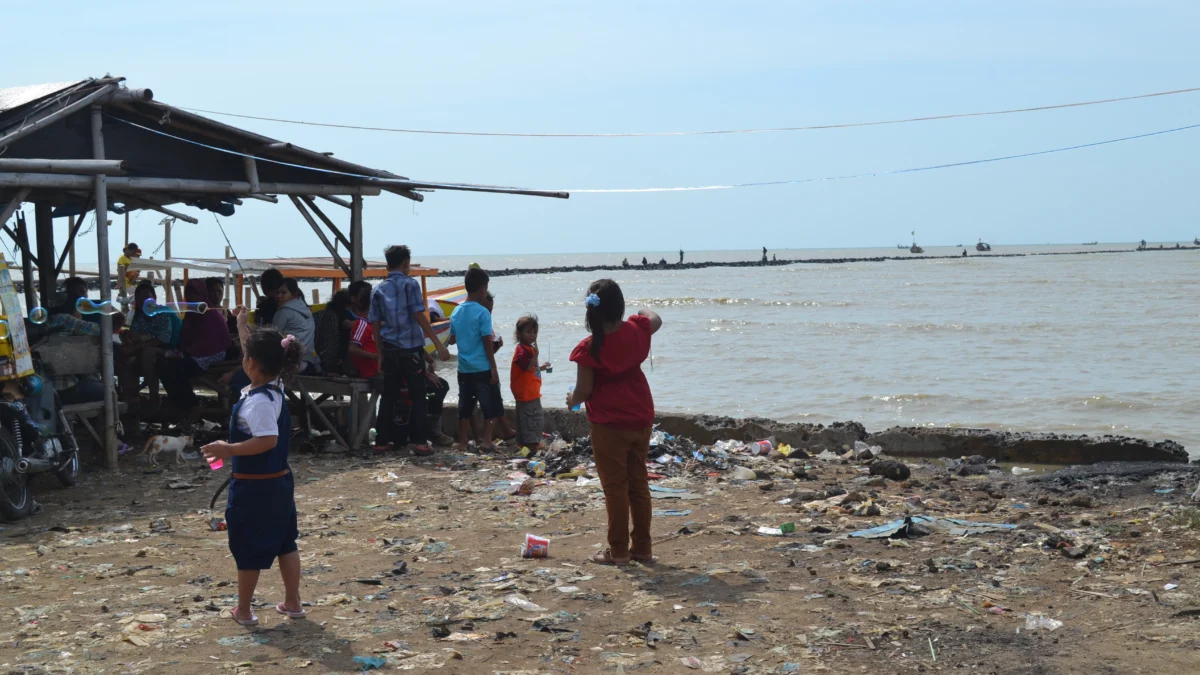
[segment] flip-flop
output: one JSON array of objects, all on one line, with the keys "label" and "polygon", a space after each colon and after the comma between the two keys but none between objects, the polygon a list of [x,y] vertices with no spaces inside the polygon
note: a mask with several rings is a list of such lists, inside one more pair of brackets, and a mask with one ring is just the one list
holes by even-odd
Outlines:
[{"label": "flip-flop", "polygon": [[252,612],[248,619],[243,619],[238,617],[235,609],[229,610],[230,616],[235,622],[242,626],[248,627],[257,626],[259,622],[257,616]]},{"label": "flip-flop", "polygon": [[599,551],[588,558],[588,561],[597,564],[601,565],[623,567],[628,566],[629,562],[621,562],[617,561],[612,558],[610,549],[603,549],[605,550]]},{"label": "flip-flop", "polygon": [[298,612],[287,610],[284,606],[283,602],[277,604],[275,608],[278,613],[286,616],[291,619],[304,619],[306,616],[306,611],[302,609]]},{"label": "flip-flop", "polygon": [[642,558],[632,557],[631,560],[640,564],[648,565],[655,564],[659,561],[658,557],[653,555],[648,558]]}]

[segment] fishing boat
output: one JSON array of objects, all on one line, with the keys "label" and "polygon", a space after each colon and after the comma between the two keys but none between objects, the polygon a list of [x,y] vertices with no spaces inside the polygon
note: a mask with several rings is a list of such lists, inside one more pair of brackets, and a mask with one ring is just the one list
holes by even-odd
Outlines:
[{"label": "fishing boat", "polygon": [[897,244],[897,249],[903,250],[904,249],[909,248],[901,244]]},{"label": "fishing boat", "polygon": [[1081,245],[1086,246],[1093,246],[1098,245],[1098,241],[1093,241],[1091,242],[1085,242]]},{"label": "fishing boat", "polygon": [[1194,237],[1194,245],[1200,246],[1200,237],[1196,237],[1195,239]]},{"label": "fishing boat", "polygon": [[913,243],[909,249],[910,253],[915,254],[919,254],[924,253],[924,249],[917,245],[915,238],[915,231],[912,232],[913,238]]},{"label": "fishing boat", "polygon": [[975,247],[977,251],[985,252],[989,252],[992,250],[991,245],[987,243],[982,241],[980,238]]}]

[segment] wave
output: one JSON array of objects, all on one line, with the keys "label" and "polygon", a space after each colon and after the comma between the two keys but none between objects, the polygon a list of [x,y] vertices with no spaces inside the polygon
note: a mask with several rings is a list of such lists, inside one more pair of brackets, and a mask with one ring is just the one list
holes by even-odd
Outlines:
[{"label": "wave", "polygon": [[635,306],[670,307],[703,306],[750,306],[773,307],[827,307],[840,308],[852,306],[850,302],[840,301],[791,300],[767,300],[755,298],[734,298],[726,297],[706,298],[690,296],[686,297],[638,298],[627,300],[628,304]]}]

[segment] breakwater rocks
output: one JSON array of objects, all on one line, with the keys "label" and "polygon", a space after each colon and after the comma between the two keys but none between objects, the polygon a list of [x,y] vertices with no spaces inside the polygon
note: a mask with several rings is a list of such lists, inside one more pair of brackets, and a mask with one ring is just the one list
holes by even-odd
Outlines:
[{"label": "breakwater rocks", "polygon": [[1110,461],[1138,461],[1187,462],[1189,458],[1183,446],[1173,441],[1152,442],[1141,439],[1119,436],[1066,435],[1028,432],[1005,432],[982,429],[962,429],[895,427],[869,436],[867,442],[873,445],[880,445],[889,455],[911,457],[958,457],[975,455],[1006,462],[1057,464],[1087,464]]},{"label": "breakwater rocks", "polygon": [[[976,455],[999,461],[1042,464],[1090,464],[1102,462],[1156,462],[1187,463],[1189,458],[1183,446],[1173,441],[1154,442],[1130,437],[1073,435],[955,428],[897,427],[870,434],[859,422],[836,422],[829,425],[779,422],[762,418],[733,418],[720,416],[671,414],[656,415],[658,428],[672,435],[686,437],[701,445],[710,445],[722,440],[751,441],[774,436],[778,441],[815,454],[827,449],[840,453],[844,447],[853,447],[855,440],[881,446],[889,456],[919,458],[955,458]],[[587,436],[590,428],[583,412],[547,408],[545,412],[545,432],[559,434],[568,441]],[[443,412],[443,430],[457,430],[457,408],[448,405]],[[515,424],[514,411],[506,410],[509,420]]]},{"label": "breakwater rocks", "polygon": [[[637,265],[626,267],[622,265],[558,266],[537,268],[487,269],[490,277],[581,272],[602,272],[639,270],[648,271],[652,270],[671,271],[701,269],[715,267],[736,268],[788,266],[798,264],[840,264],[874,262],[955,259],[964,259],[963,255],[936,255],[909,254],[900,256],[787,259],[776,260],[718,261]],[[968,258],[1001,258],[1098,254],[1107,253],[1134,253],[1137,249],[1104,249],[1099,250],[1028,253],[969,253]],[[439,270],[438,277],[463,277],[465,270]],[[1165,251],[1200,250],[1200,246],[1182,246],[1178,248],[1148,249],[1144,251],[1160,250]]]}]

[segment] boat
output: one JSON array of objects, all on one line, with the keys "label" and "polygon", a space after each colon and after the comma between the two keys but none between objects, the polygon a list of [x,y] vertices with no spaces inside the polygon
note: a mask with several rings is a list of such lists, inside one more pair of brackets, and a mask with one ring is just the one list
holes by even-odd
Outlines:
[{"label": "boat", "polygon": [[897,249],[901,249],[902,250],[908,248],[902,244],[897,244]]},{"label": "boat", "polygon": [[1098,241],[1093,241],[1091,242],[1085,242],[1081,245],[1086,246],[1093,246],[1098,245]]},{"label": "boat", "polygon": [[1194,245],[1200,246],[1200,237],[1196,237],[1195,239],[1194,237]]},{"label": "boat", "polygon": [[977,251],[986,252],[990,252],[992,249],[990,244],[984,242],[980,238],[975,248]]},{"label": "boat", "polygon": [[919,254],[924,253],[924,249],[917,245],[915,238],[915,231],[912,232],[913,238],[913,243],[909,249],[910,253],[915,254]]}]

